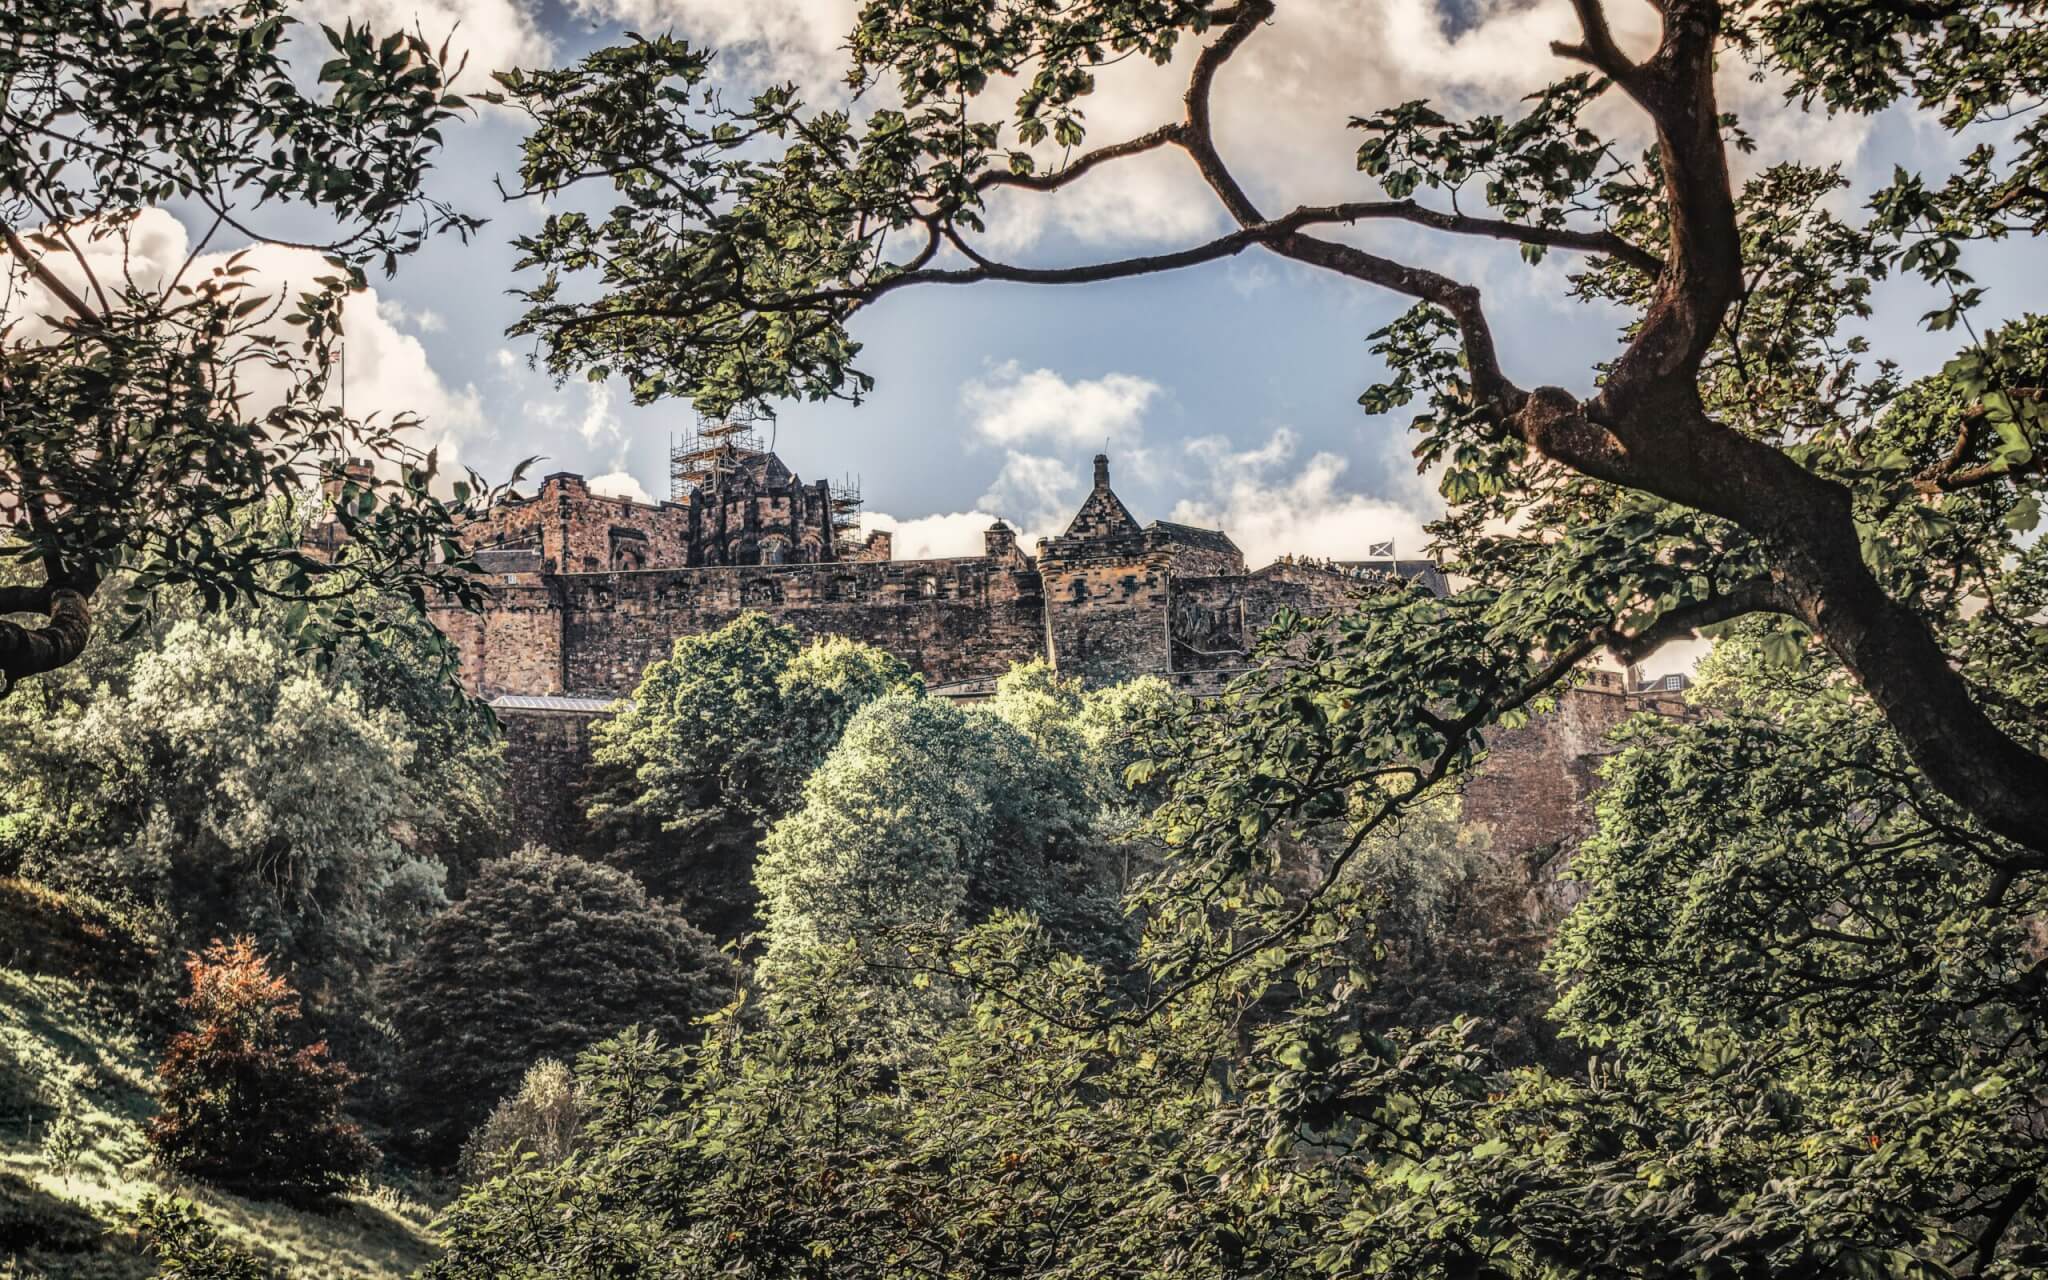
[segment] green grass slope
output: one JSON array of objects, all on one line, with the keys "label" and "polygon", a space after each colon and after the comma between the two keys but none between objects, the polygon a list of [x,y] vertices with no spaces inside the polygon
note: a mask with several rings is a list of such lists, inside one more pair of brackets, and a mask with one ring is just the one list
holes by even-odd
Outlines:
[{"label": "green grass slope", "polygon": [[121,1280],[153,1274],[125,1221],[130,1209],[152,1192],[190,1201],[225,1240],[305,1280],[373,1280],[409,1275],[435,1255],[429,1207],[384,1186],[313,1212],[226,1195],[153,1167],[142,1126],[153,1109],[149,1085],[154,1063],[150,1047],[116,1029],[95,1005],[89,982],[30,970],[46,966],[0,952],[0,1280],[35,1277]]}]

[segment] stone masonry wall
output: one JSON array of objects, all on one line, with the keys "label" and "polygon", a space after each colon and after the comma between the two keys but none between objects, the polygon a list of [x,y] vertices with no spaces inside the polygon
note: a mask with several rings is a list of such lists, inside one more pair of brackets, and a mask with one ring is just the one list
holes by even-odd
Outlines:
[{"label": "stone masonry wall", "polygon": [[473,614],[451,606],[433,608],[431,618],[453,643],[459,655],[459,668],[464,685],[486,700],[501,694],[558,694],[563,692],[563,623],[556,590],[538,574],[515,574],[493,584],[493,600],[483,612]]},{"label": "stone masonry wall", "polygon": [[1600,785],[1600,763],[1615,750],[1606,737],[1624,721],[1646,710],[1677,719],[1689,714],[1681,701],[1625,693],[1618,674],[1595,671],[1589,683],[1560,693],[1556,708],[1518,729],[1496,731],[1488,735],[1489,754],[1476,775],[1465,784],[1462,817],[1489,826],[1495,852],[1524,862],[1538,888],[1531,901],[1531,916],[1549,916],[1577,902],[1577,886],[1559,879],[1574,852],[1595,827],[1594,796]]},{"label": "stone masonry wall", "polygon": [[590,492],[582,476],[560,473],[546,477],[537,497],[501,505],[485,519],[467,529],[464,536],[471,547],[529,545],[541,550],[544,569],[549,572],[603,571],[612,568],[621,552],[629,552],[644,565],[686,562],[691,515],[688,505],[669,503],[652,505]]},{"label": "stone masonry wall", "polygon": [[846,635],[894,653],[933,683],[997,674],[1042,652],[1043,618],[1035,577],[1012,564],[983,557],[944,560],[709,568],[561,577],[564,689],[579,696],[629,693],[648,664],[667,655],[676,637],[717,629],[748,609],[758,609],[806,636]]},{"label": "stone masonry wall", "polygon": [[1167,627],[1169,576],[1161,557],[1138,556],[1125,558],[1104,557],[1069,563],[1039,560],[1045,598],[1046,635],[1041,643],[1050,652],[1060,673],[1095,683],[1111,683],[1140,674],[1163,672],[1170,668]]},{"label": "stone masonry wall", "polygon": [[582,823],[578,800],[591,753],[590,728],[598,718],[587,713],[522,709],[499,714],[504,733],[512,831],[515,842],[535,841],[557,850],[574,851],[580,846]]}]

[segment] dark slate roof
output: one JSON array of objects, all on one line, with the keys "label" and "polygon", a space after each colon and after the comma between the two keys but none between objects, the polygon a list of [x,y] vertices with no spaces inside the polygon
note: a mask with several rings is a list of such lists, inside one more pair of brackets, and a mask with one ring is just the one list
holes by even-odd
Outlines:
[{"label": "dark slate roof", "polygon": [[1135,533],[1140,532],[1140,526],[1117,495],[1106,484],[1093,488],[1062,536],[1069,538]]},{"label": "dark slate roof", "polygon": [[1239,549],[1224,531],[1203,528],[1156,520],[1146,527],[1146,532],[1157,540],[1236,555],[1242,555]]}]

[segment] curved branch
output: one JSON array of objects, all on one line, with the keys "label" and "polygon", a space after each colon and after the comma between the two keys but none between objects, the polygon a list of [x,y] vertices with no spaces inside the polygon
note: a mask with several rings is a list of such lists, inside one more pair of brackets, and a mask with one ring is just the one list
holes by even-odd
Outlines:
[{"label": "curved branch", "polygon": [[1756,578],[1738,585],[1723,593],[1664,612],[1651,624],[1633,635],[1612,634],[1603,638],[1605,647],[1616,659],[1629,666],[1642,662],[1668,643],[1691,636],[1701,628],[1759,612],[1793,614],[1792,604],[1777,583],[1768,578]]},{"label": "curved branch", "polygon": [[60,668],[79,657],[91,636],[91,616],[86,597],[77,591],[59,588],[48,592],[47,623],[31,630],[12,622],[0,621],[0,680],[0,697],[22,679]]},{"label": "curved branch", "polygon": [[1084,154],[1056,171],[1045,174],[1021,174],[1004,171],[993,171],[979,176],[973,185],[977,193],[997,187],[1013,187],[1042,192],[1052,191],[1078,179],[1094,168],[1111,161],[1150,151],[1179,141],[1186,124],[1176,122],[1119,143],[1107,145]]},{"label": "curved branch", "polygon": [[1276,9],[1271,0],[1248,0],[1216,41],[1205,47],[1194,63],[1185,97],[1186,122],[1177,140],[1192,158],[1205,181],[1218,196],[1230,216],[1241,225],[1257,224],[1265,220],[1223,161],[1213,141],[1211,95],[1215,77],[1222,67],[1261,24],[1270,18]]}]

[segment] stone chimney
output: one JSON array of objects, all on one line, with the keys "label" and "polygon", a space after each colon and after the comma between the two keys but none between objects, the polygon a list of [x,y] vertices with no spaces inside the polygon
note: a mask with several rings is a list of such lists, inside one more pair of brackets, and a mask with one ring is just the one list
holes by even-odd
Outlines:
[{"label": "stone chimney", "polygon": [[990,558],[999,560],[1013,558],[1017,553],[1017,535],[1003,520],[999,519],[985,531],[985,543],[986,555]]},{"label": "stone chimney", "polygon": [[1109,474],[1109,460],[1107,454],[1096,454],[1093,460],[1094,468],[1093,488],[1100,490],[1108,488],[1110,483]]}]

